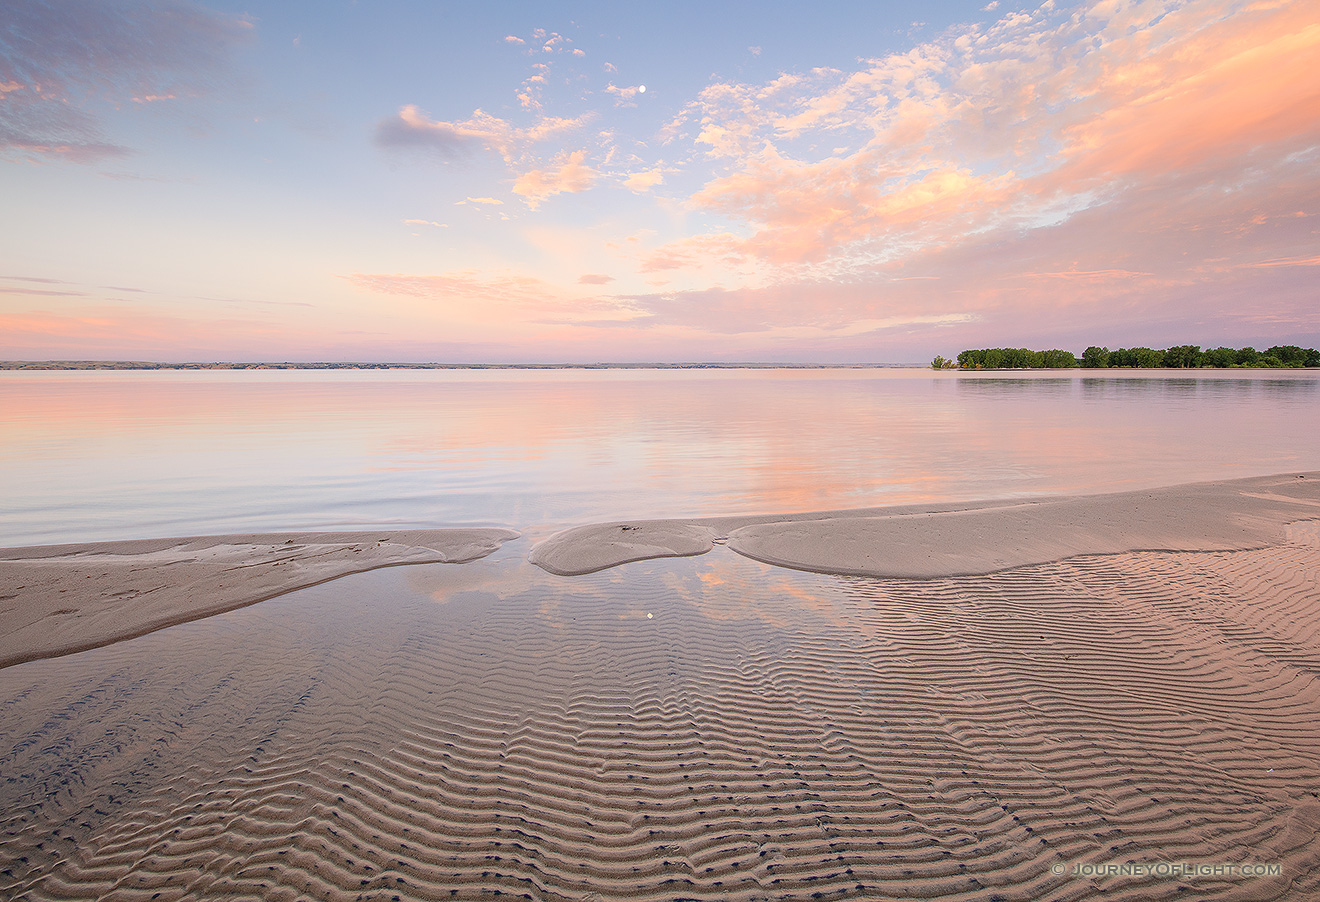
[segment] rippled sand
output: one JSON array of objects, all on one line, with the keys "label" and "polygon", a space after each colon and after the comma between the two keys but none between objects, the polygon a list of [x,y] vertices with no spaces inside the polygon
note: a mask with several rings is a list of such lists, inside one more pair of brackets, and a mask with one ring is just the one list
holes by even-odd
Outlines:
[{"label": "rippled sand", "polygon": [[[553,576],[527,562],[525,543],[512,542],[481,561],[376,570],[82,653],[0,668],[0,897],[22,899],[887,899],[1304,899],[1320,892],[1320,524],[1301,517],[1266,545],[1246,550],[1117,552],[932,579],[823,575],[769,566],[718,547],[701,556],[640,561],[574,578]],[[1212,874],[1095,875],[1108,864],[1223,865]]]}]

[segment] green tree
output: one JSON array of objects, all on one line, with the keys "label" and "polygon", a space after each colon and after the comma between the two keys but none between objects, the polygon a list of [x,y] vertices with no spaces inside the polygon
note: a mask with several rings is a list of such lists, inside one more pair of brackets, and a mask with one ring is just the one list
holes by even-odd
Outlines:
[{"label": "green tree", "polygon": [[[1250,347],[1235,350],[1227,347],[1220,347],[1204,351],[1198,345],[1179,345],[1162,351],[1146,347],[1122,348],[1112,351],[1105,347],[1091,346],[1082,355],[1080,365],[1086,368],[1138,368],[1243,367],[1320,367],[1320,350],[1289,345],[1271,347],[1263,354]],[[965,369],[1046,368],[1067,368],[1079,366],[1079,361],[1072,352],[1056,349],[1037,351],[1025,348],[986,348],[977,350],[965,350],[957,356],[957,365]]]},{"label": "green tree", "polygon": [[1110,353],[1107,347],[1090,346],[1083,353],[1081,361],[1081,366],[1085,368],[1106,368],[1110,365],[1109,362]]},{"label": "green tree", "polygon": [[1162,365],[1168,368],[1187,368],[1199,366],[1201,351],[1199,346],[1191,345],[1183,345],[1169,348],[1163,352]]},{"label": "green tree", "polygon": [[1111,367],[1123,367],[1156,368],[1163,364],[1164,352],[1144,347],[1136,348],[1120,348],[1110,354],[1109,363]]},{"label": "green tree", "polygon": [[1237,366],[1256,366],[1261,354],[1252,347],[1249,346],[1236,350],[1234,364]]},{"label": "green tree", "polygon": [[1277,358],[1284,367],[1304,367],[1307,356],[1307,350],[1299,347],[1290,345],[1288,346],[1275,346],[1268,349],[1264,352],[1266,356]]},{"label": "green tree", "polygon": [[1038,353],[1025,348],[1005,348],[996,350],[1002,351],[1003,361],[1000,365],[1005,368],[1033,368],[1043,365]]},{"label": "green tree", "polygon": [[1161,351],[1143,347],[1133,349],[1135,361],[1134,365],[1140,368],[1158,368],[1162,366],[1164,354]]},{"label": "green tree", "polygon": [[947,359],[941,356],[937,355],[933,360],[931,365],[932,369],[940,370],[941,369],[951,369],[958,365],[955,361]]}]

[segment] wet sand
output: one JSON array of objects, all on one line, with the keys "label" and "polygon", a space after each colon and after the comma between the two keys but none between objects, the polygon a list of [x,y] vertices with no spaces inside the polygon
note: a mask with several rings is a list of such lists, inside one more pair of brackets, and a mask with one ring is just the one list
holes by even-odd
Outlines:
[{"label": "wet sand", "polygon": [[[1320,893],[1320,475],[1291,475],[1100,498],[651,524],[620,522],[557,536],[529,551],[516,542],[460,565],[397,567],[360,574],[101,648],[0,669],[0,897],[29,899],[354,898],[709,899],[1305,899]],[[869,560],[840,537],[867,535]],[[545,572],[547,565],[592,570],[570,578]],[[853,575],[816,573],[843,560]],[[906,575],[856,575],[903,565]],[[1129,529],[1105,525],[1127,512]]]},{"label": "wet sand", "polygon": [[978,574],[1087,554],[1110,554],[1136,550],[1225,550],[1249,548],[1282,541],[1288,522],[1320,516],[1320,472],[1262,477],[1120,493],[1012,501],[986,501],[791,515],[615,522],[566,529],[536,546],[529,559],[557,575],[578,575],[636,560],[707,553],[717,543],[765,563],[824,573],[886,577],[930,577]]},{"label": "wet sand", "polygon": [[105,645],[173,625],[259,602],[297,589],[378,567],[426,563],[460,563],[483,557],[519,533],[504,529],[444,529],[399,531],[253,534],[110,542],[0,549],[0,667]]}]

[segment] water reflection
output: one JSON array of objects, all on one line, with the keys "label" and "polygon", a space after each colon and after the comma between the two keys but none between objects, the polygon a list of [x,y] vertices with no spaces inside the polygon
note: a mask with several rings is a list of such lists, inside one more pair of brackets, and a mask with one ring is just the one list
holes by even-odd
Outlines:
[{"label": "water reflection", "polygon": [[[1192,834],[1207,858],[1228,860],[1265,834],[1286,836],[1298,789],[1316,784],[1314,719],[1270,713],[1315,710],[1317,692],[1261,652],[1262,644],[1304,656],[1312,628],[1278,612],[1308,599],[1288,588],[1236,637],[1207,628],[1201,589],[1220,601],[1262,574],[1260,559],[1178,560],[1058,564],[967,580],[870,580],[781,571],[718,549],[705,557],[641,562],[581,578],[558,579],[504,553],[470,564],[394,568],[354,576],[103,648],[0,670],[7,743],[0,750],[0,809],[6,810],[6,877],[43,898],[146,898],[167,874],[190,877],[189,898],[305,898],[313,885],[319,896],[425,898],[529,889],[544,897],[729,898],[731,884],[756,894],[773,881],[822,897],[883,898],[946,896],[955,864],[960,885],[999,886],[1014,898],[1038,897],[1055,849],[1091,849],[1102,830],[1138,860],[1155,860]],[[1291,843],[1286,873],[1309,867],[1307,844]],[[1128,805],[1134,786],[1159,788]]]},{"label": "water reflection", "polygon": [[532,529],[613,518],[802,511],[1064,491],[1099,491],[1320,467],[1320,452],[1308,438],[1320,431],[1314,372],[1151,377],[1144,374],[951,374],[917,370],[436,371],[57,373],[0,373],[0,545],[250,530],[492,523]]},{"label": "water reflection", "polygon": [[1320,386],[1320,381],[1315,378],[1170,378],[1122,378],[1084,377],[1078,380],[1084,397],[1088,399],[1160,395],[1195,395],[1228,400],[1248,400],[1258,397],[1294,398],[1314,396]]},{"label": "water reflection", "polygon": [[958,391],[973,395],[1002,397],[1038,396],[1042,395],[1053,396],[1067,395],[1072,393],[1074,380],[1070,378],[1031,378],[1006,376],[999,378],[960,378],[957,382]]}]

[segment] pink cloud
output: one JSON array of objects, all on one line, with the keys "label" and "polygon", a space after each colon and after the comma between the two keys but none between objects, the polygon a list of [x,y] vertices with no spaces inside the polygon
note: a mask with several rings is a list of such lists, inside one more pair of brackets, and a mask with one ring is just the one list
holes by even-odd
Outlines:
[{"label": "pink cloud", "polygon": [[581,50],[570,50],[568,45],[572,45],[572,40],[562,34],[541,28],[536,28],[527,39],[510,34],[503,39],[505,43],[526,46],[526,53],[530,55],[535,54],[568,53],[578,56],[585,56]]},{"label": "pink cloud", "polygon": [[1314,256],[1303,258],[1275,259],[1258,262],[1240,264],[1240,266],[1248,268],[1263,268],[1309,266],[1320,266],[1320,256]]},{"label": "pink cloud", "polygon": [[704,234],[676,241],[644,253],[641,259],[640,272],[653,273],[669,271],[683,271],[701,268],[715,262],[735,264],[742,255],[741,242],[732,234]]},{"label": "pink cloud", "polygon": [[635,192],[644,192],[664,182],[664,174],[665,170],[661,167],[656,167],[651,169],[633,173],[624,178],[624,186]]},{"label": "pink cloud", "polygon": [[1066,179],[1130,177],[1240,161],[1247,154],[1263,149],[1267,157],[1313,145],[1320,133],[1320,33],[1315,7],[1302,3],[1271,7],[1261,4],[1234,15],[1212,16],[1213,11],[1194,8],[1172,12],[1149,31],[1113,41],[1120,51],[1113,67],[1095,80],[1094,86],[1104,108],[1063,130],[1065,164],[1060,175]]},{"label": "pink cloud", "polygon": [[[1263,213],[1278,218],[1309,165],[1305,155],[1320,142],[1320,22],[1316,5],[1196,0],[1173,8],[1108,2],[1077,13],[1044,6],[1031,13],[1013,12],[988,26],[968,26],[905,53],[869,61],[854,72],[822,70],[786,75],[762,85],[713,84],[665,131],[670,140],[686,132],[722,169],[691,196],[690,207],[741,222],[740,238],[719,250],[727,259],[757,260],[779,267],[815,266],[821,273],[861,278],[993,236],[1001,243],[1031,241],[1052,248],[1061,225],[1075,219],[1096,230],[1092,238],[1066,230],[1089,257],[1110,248],[1112,258],[1074,267],[1075,248],[1059,247],[1059,258],[1038,260],[1026,273],[1160,273],[1159,279],[1195,279],[1201,252],[1236,257],[1257,252],[1230,246],[1243,221]],[[644,269],[659,270],[688,265],[698,242],[688,239],[653,251]],[[1130,213],[1140,207],[1148,249],[1132,246]],[[1123,256],[1152,257],[1174,245],[1182,248],[1150,266],[1131,265]],[[1314,234],[1310,227],[1280,227],[1288,235]],[[1224,191],[1237,197],[1229,210],[1219,202]],[[1170,259],[1187,271],[1169,274]]]},{"label": "pink cloud", "polygon": [[72,297],[85,297],[87,292],[72,290],[40,289],[17,286],[0,286],[0,294],[5,294],[29,296]]},{"label": "pink cloud", "polygon": [[433,151],[444,157],[453,158],[477,147],[484,147],[497,153],[509,163],[521,158],[533,145],[560,137],[583,126],[590,118],[590,113],[574,118],[540,117],[532,125],[520,127],[478,109],[467,120],[452,122],[431,119],[415,105],[405,105],[398,114],[379,123],[376,134],[376,144],[388,148],[413,148]]},{"label": "pink cloud", "polygon": [[120,304],[105,307],[94,303],[71,308],[0,313],[0,355],[8,359],[138,359],[166,361],[248,359],[285,359],[322,338],[307,330],[282,328],[272,325],[268,318],[258,319],[233,316],[210,316],[194,312],[180,315]]},{"label": "pink cloud", "polygon": [[431,325],[442,324],[453,338],[453,330],[468,338],[486,340],[503,336],[509,340],[525,339],[531,334],[542,334],[546,325],[559,326],[600,322],[627,323],[639,315],[629,302],[586,295],[562,288],[541,278],[520,273],[488,274],[471,270],[440,274],[376,273],[352,273],[343,277],[348,283],[377,294],[402,299],[409,302],[396,313],[412,321]]},{"label": "pink cloud", "polygon": [[559,155],[550,167],[525,171],[514,180],[512,192],[525,198],[527,205],[535,210],[547,198],[564,193],[579,193],[589,189],[599,174],[585,163],[585,151],[578,151]]},{"label": "pink cloud", "polygon": [[638,94],[644,92],[644,87],[639,85],[619,87],[610,82],[605,88],[605,92],[615,97],[616,101],[619,105],[632,105],[632,102]]}]

